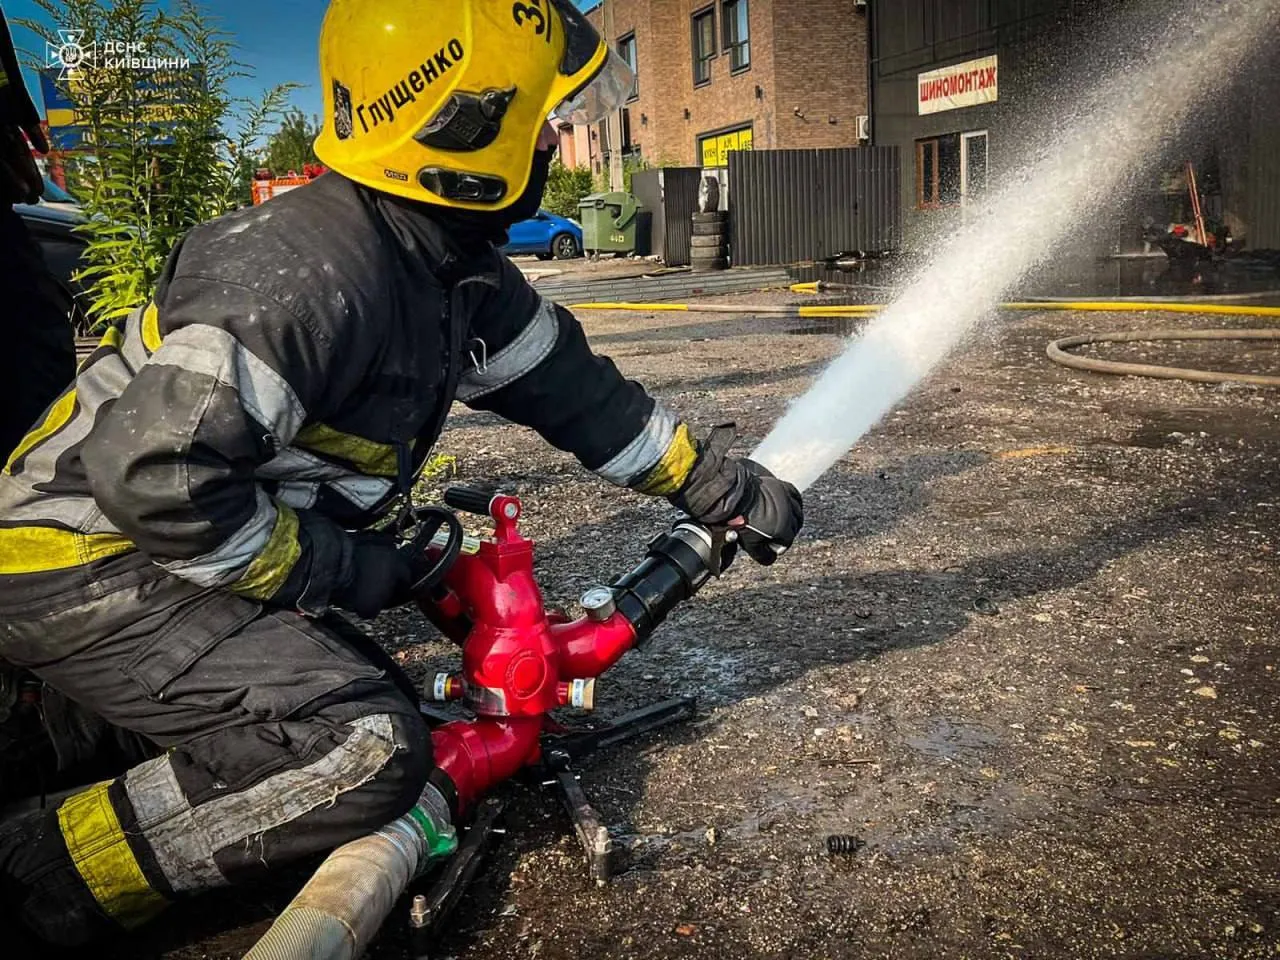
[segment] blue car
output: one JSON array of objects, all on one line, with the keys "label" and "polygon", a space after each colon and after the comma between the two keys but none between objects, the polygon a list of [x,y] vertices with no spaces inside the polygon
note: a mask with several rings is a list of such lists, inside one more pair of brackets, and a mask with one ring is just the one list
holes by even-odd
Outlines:
[{"label": "blue car", "polygon": [[581,255],[583,248],[583,232],[580,224],[576,221],[542,210],[535,217],[513,225],[509,231],[509,242],[503,249],[508,255],[535,254],[541,259],[546,260],[553,258],[563,260],[573,259]]}]

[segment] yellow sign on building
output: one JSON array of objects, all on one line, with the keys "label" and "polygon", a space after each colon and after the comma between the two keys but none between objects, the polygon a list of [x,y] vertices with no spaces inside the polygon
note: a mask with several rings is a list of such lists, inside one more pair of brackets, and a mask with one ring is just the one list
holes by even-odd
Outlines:
[{"label": "yellow sign on building", "polygon": [[724,167],[728,165],[728,154],[734,150],[753,150],[753,130],[749,127],[744,129],[700,138],[700,151],[703,168]]}]

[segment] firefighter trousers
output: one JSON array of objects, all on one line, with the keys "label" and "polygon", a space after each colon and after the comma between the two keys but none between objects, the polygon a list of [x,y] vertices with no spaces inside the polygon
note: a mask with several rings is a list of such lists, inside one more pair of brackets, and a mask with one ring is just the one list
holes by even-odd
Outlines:
[{"label": "firefighter trousers", "polygon": [[110,780],[77,792],[52,809],[29,814],[0,832],[0,894],[36,935],[51,943],[74,946],[146,922],[174,898],[241,881],[371,832],[408,811],[420,796],[432,767],[430,737],[417,705],[391,663],[356,629],[336,616],[313,620],[220,590],[199,588],[134,555],[52,575],[0,576],[0,657],[27,668],[105,721],[151,740],[159,755]]}]

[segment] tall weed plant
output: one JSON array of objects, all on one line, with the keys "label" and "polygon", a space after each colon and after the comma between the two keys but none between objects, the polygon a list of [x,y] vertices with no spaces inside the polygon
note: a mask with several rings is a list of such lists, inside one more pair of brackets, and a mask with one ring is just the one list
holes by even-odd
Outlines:
[{"label": "tall weed plant", "polygon": [[[89,293],[89,315],[96,326],[108,325],[147,300],[172,248],[191,228],[250,201],[246,188],[258,159],[257,146],[268,125],[282,115],[294,83],[277,86],[253,101],[231,96],[233,82],[252,74],[236,57],[234,40],[193,0],[181,0],[164,10],[153,0],[35,0],[57,27],[29,20],[20,22],[56,48],[61,41],[57,30],[78,32],[80,48],[97,53],[58,80],[63,93],[77,106],[77,121],[84,129],[84,147],[63,157],[89,222],[77,229],[88,239],[87,264],[78,277]],[[109,46],[143,62],[131,64],[105,52]]]}]

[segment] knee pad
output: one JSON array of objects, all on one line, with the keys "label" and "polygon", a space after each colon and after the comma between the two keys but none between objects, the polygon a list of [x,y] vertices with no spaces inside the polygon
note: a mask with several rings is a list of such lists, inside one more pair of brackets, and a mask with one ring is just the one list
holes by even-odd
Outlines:
[{"label": "knee pad", "polygon": [[410,810],[420,797],[434,768],[431,736],[425,720],[417,713],[391,716],[396,745],[396,750],[373,781],[360,789],[362,793],[368,792],[369,815],[379,826],[395,819]]}]

